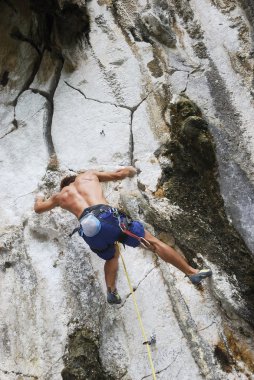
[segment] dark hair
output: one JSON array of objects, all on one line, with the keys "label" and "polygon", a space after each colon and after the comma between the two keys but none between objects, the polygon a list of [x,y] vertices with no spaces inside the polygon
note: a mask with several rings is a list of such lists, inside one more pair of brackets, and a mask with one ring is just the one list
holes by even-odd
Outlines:
[{"label": "dark hair", "polygon": [[60,188],[61,190],[65,187],[69,185],[74,182],[77,176],[75,175],[70,175],[72,176],[67,176],[62,179],[61,181]]}]

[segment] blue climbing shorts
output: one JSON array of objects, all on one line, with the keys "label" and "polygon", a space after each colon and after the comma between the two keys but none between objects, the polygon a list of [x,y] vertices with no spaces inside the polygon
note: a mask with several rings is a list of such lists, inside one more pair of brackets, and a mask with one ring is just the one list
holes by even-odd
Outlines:
[{"label": "blue climbing shorts", "polygon": [[[88,237],[83,234],[81,236],[89,246],[91,250],[97,254],[101,258],[105,260],[109,260],[113,258],[115,254],[116,242],[119,241],[125,245],[133,247],[138,247],[140,244],[139,240],[128,235],[124,235],[119,225],[118,219],[113,213],[113,211],[110,207],[109,209],[101,212],[97,217],[101,223],[101,228],[98,234],[92,237]],[[144,227],[139,221],[133,220],[128,226],[129,231],[140,237],[144,237],[145,234]],[[86,211],[90,209],[85,209],[82,215],[85,215]],[[120,217],[125,215],[119,212]]]}]

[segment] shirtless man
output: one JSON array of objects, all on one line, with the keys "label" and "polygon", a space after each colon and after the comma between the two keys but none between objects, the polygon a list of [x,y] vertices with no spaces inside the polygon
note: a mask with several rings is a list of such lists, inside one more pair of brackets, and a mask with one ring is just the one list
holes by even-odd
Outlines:
[{"label": "shirtless man", "polygon": [[[34,207],[35,213],[42,213],[50,210],[58,206],[71,212],[77,217],[82,225],[82,221],[87,221],[87,214],[96,216],[95,228],[99,227],[94,236],[86,236],[80,227],[79,233],[94,252],[101,258],[105,260],[104,270],[107,289],[107,301],[110,303],[120,303],[121,299],[116,289],[116,278],[118,267],[118,261],[119,253],[116,241],[120,241],[129,246],[136,247],[140,245],[140,240],[128,235],[123,234],[118,222],[124,217],[124,214],[110,206],[105,198],[100,182],[114,181],[121,180],[127,177],[132,177],[136,174],[136,170],[130,166],[111,172],[101,172],[93,170],[89,170],[84,173],[77,175],[65,177],[61,182],[61,191],[53,195],[45,201],[43,197],[37,195]],[[150,249],[154,251],[161,259],[173,265],[187,275],[193,284],[199,284],[203,279],[212,275],[211,269],[204,269],[200,271],[191,267],[179,253],[169,246],[162,242],[145,230],[142,224],[138,221],[131,221],[127,229],[139,237],[144,238],[150,245]]]}]

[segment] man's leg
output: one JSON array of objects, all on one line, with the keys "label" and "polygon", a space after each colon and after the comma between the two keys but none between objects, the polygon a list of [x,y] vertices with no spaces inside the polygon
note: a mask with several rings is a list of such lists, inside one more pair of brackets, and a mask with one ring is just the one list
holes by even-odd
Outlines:
[{"label": "man's leg", "polygon": [[105,276],[105,280],[107,288],[107,301],[112,304],[119,304],[121,303],[121,299],[116,289],[116,282],[118,267],[119,252],[119,248],[117,244],[115,246],[115,254],[113,258],[109,260],[106,261],[104,267]]},{"label": "man's leg", "polygon": [[198,270],[191,267],[185,260],[182,256],[171,247],[162,242],[147,231],[145,229],[145,234],[144,238],[152,245],[151,249],[158,254],[158,256],[166,262],[167,262],[173,265],[184,273],[189,276],[195,274],[199,272]]},{"label": "man's leg", "polygon": [[165,261],[173,265],[187,275],[192,283],[196,285],[201,283],[200,282],[204,279],[212,275],[212,271],[209,269],[201,269],[200,271],[191,267],[179,253],[178,253],[172,248],[153,236],[149,232],[145,230],[145,234],[144,238],[151,244],[151,249],[157,253],[159,257],[160,257]]},{"label": "man's leg", "polygon": [[116,280],[118,268],[119,250],[117,243],[115,246],[115,254],[113,258],[109,260],[106,261],[104,267],[105,276],[105,280],[107,287],[107,289],[109,289],[112,291],[114,291],[116,287]]}]

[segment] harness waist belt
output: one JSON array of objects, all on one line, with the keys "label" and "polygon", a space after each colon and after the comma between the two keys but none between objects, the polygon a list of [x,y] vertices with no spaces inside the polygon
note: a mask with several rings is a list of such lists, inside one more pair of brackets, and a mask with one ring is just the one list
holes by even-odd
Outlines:
[{"label": "harness waist belt", "polygon": [[[100,217],[98,216],[105,211],[112,210],[112,211],[114,215],[118,220],[120,229],[121,230],[119,235],[117,241],[121,242],[124,246],[124,241],[127,235],[138,240],[145,248],[150,247],[150,243],[143,238],[138,236],[129,230],[129,225],[131,225],[132,219],[130,218],[124,213],[113,207],[109,205],[103,204],[99,204],[97,205],[91,206],[85,209],[84,210],[79,218],[79,221],[88,214],[91,213],[96,217]],[[73,231],[69,236],[71,237],[74,233],[79,232],[82,228],[83,227],[78,227],[73,230]],[[113,223],[107,222],[104,219],[104,223],[112,224]],[[98,252],[99,254],[100,250],[93,250]]]},{"label": "harness waist belt", "polygon": [[85,215],[86,215],[91,212],[96,216],[98,216],[101,212],[106,211],[113,208],[109,205],[103,204],[99,204],[97,205],[91,206],[87,208],[86,207],[79,218],[80,221]]},{"label": "harness waist belt", "polygon": [[[104,211],[111,210],[112,210],[112,207],[109,205],[102,204],[98,204],[98,205],[91,206],[87,208],[84,209],[84,210],[78,219],[80,221],[83,217],[92,212],[95,217],[96,217],[101,213]],[[80,226],[74,229],[70,235],[69,233],[69,237],[73,237],[71,236],[75,234],[75,233],[80,231]]]}]

